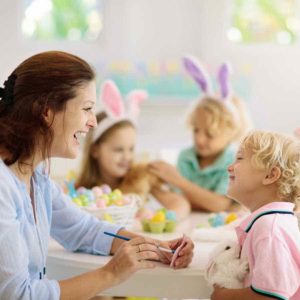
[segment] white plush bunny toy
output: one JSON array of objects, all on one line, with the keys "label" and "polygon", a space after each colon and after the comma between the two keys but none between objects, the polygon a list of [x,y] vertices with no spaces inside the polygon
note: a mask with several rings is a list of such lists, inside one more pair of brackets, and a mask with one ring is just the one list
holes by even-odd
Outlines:
[{"label": "white plush bunny toy", "polygon": [[215,284],[221,287],[232,289],[237,289],[243,287],[243,281],[245,277],[249,271],[249,266],[247,260],[240,260],[240,247],[237,241],[230,240],[219,243],[213,251],[206,271],[206,278],[211,286]]}]

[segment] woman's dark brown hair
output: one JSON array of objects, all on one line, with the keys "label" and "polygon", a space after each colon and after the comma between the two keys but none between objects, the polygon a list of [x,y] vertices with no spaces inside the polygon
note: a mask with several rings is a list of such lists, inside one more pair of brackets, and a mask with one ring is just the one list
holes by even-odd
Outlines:
[{"label": "woman's dark brown hair", "polygon": [[46,122],[43,116],[47,109],[51,109],[54,113],[65,110],[66,102],[75,97],[77,89],[87,83],[95,79],[95,74],[90,65],[79,57],[68,53],[57,51],[48,51],[33,56],[27,59],[18,66],[12,73],[4,84],[4,88],[1,88],[0,101],[0,150],[8,154],[9,158],[5,158],[4,162],[8,165],[30,158],[36,149],[37,137],[42,138],[43,149],[41,148],[43,159],[49,158],[49,151],[53,138],[53,133],[50,126]]}]

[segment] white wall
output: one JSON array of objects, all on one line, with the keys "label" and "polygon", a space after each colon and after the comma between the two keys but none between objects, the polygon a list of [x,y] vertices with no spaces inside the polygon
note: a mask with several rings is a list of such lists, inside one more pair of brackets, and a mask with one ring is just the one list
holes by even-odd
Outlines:
[{"label": "white wall", "polygon": [[202,29],[202,37],[205,41],[201,47],[201,53],[204,61],[211,63],[216,63],[221,61],[225,58],[232,62],[235,69],[239,69],[244,64],[250,65],[251,85],[252,88],[250,106],[255,123],[257,127],[275,130],[283,132],[291,133],[296,127],[300,126],[300,60],[300,43],[292,46],[274,45],[265,45],[245,46],[232,44],[226,38],[226,28],[228,27],[230,6],[228,4],[232,1],[222,0],[214,0],[210,1],[202,1],[203,21],[206,25]]},{"label": "white wall", "polygon": [[[37,52],[53,49],[68,51],[81,56],[92,63],[101,60],[111,61],[120,59],[131,60],[149,60],[162,61],[169,58],[180,60],[183,53],[193,53],[209,65],[214,67],[226,59],[232,62],[233,68],[239,72],[246,63],[249,67],[249,75],[251,90],[249,105],[256,125],[262,127],[291,133],[300,123],[298,116],[300,109],[300,93],[298,83],[300,76],[300,45],[290,46],[267,45],[263,46],[239,46],[229,43],[226,39],[226,28],[228,21],[230,0],[104,0],[104,31],[100,39],[95,43],[33,43],[24,40],[19,32],[21,17],[20,12],[21,0],[2,0],[0,14],[0,82],[4,81],[13,68],[25,58]],[[140,123],[139,138],[139,149],[155,151],[159,149],[172,147],[179,148],[189,143],[189,135],[183,124],[183,117],[187,102],[173,101],[169,99],[161,99],[161,101],[150,101],[144,104]],[[77,165],[78,160],[74,162],[53,162],[54,172],[61,175],[66,169]]]}]

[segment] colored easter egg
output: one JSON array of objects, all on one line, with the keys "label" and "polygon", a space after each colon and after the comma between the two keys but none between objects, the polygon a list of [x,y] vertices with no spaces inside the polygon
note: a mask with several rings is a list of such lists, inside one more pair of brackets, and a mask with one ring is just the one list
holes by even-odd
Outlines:
[{"label": "colored easter egg", "polygon": [[81,195],[85,194],[86,190],[84,187],[79,187],[77,190],[77,194],[80,195]]},{"label": "colored easter egg", "polygon": [[154,216],[153,216],[151,220],[153,221],[151,222],[164,222],[165,220],[165,214],[161,211],[157,211],[159,212],[156,212]]},{"label": "colored easter egg", "polygon": [[141,208],[137,213],[136,217],[142,220],[144,219],[148,220],[152,219],[153,215],[154,217],[154,212],[151,210],[147,208]]},{"label": "colored easter egg", "polygon": [[103,193],[102,189],[98,186],[94,186],[92,189],[92,191],[96,198],[98,198],[103,195]]},{"label": "colored easter egg", "polygon": [[82,200],[78,198],[74,198],[73,197],[72,202],[79,206],[83,206],[81,201]]},{"label": "colored easter egg", "polygon": [[92,190],[88,189],[86,189],[85,194],[87,197],[89,201],[93,201],[95,199],[94,192],[93,194]]},{"label": "colored easter egg", "polygon": [[108,204],[110,200],[107,194],[103,194],[100,199],[102,199],[106,201],[106,204]]},{"label": "colored easter egg", "polygon": [[111,189],[109,185],[104,184],[104,185],[101,186],[102,191],[104,194],[108,194],[111,193],[112,190]]},{"label": "colored easter egg", "polygon": [[123,199],[124,205],[130,204],[132,201],[130,197],[126,196],[124,196]]},{"label": "colored easter egg", "polygon": [[114,203],[115,205],[120,206],[124,206],[124,204],[123,199],[117,199],[119,200],[115,200]]},{"label": "colored easter egg", "polygon": [[225,223],[228,224],[236,220],[237,220],[238,217],[236,213],[230,213],[229,215],[228,213],[227,219],[226,217]]},{"label": "colored easter egg", "polygon": [[108,222],[113,223],[114,222],[112,216],[110,214],[106,213],[103,215],[103,220]]},{"label": "colored easter egg", "polygon": [[99,208],[104,208],[108,205],[106,205],[106,201],[104,199],[100,199],[96,201],[96,206]]},{"label": "colored easter egg", "polygon": [[176,213],[176,212],[169,210],[166,212],[166,219],[169,220],[176,221],[177,218]]},{"label": "colored easter egg", "polygon": [[117,196],[120,197],[124,196],[123,195],[121,191],[122,190],[116,189],[112,192]]},{"label": "colored easter egg", "polygon": [[81,201],[82,202],[82,206],[88,206],[89,202],[90,202],[87,196],[85,195],[80,195],[79,198]]}]

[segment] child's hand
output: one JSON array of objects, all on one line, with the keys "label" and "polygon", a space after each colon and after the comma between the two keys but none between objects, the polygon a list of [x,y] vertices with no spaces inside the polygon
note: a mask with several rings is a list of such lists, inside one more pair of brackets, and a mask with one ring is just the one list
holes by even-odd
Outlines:
[{"label": "child's hand", "polygon": [[176,168],[172,165],[163,161],[157,161],[150,163],[150,172],[151,172],[162,179],[163,180],[177,187],[182,179],[182,177]]},{"label": "child's hand", "polygon": [[[168,248],[175,250],[183,243],[182,247],[179,251],[177,255],[177,257],[173,263],[173,267],[177,269],[178,268],[184,268],[188,266],[191,262],[193,257],[193,254],[194,244],[190,238],[186,236],[183,236],[183,237],[173,240],[165,242],[168,246]],[[172,261],[172,256],[171,259]]]},{"label": "child's hand", "polygon": [[225,290],[227,289],[223,288],[222,288],[216,285],[214,285],[214,290],[210,298],[210,300],[220,300],[224,299],[222,298]]}]

